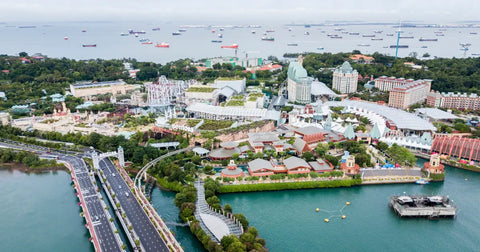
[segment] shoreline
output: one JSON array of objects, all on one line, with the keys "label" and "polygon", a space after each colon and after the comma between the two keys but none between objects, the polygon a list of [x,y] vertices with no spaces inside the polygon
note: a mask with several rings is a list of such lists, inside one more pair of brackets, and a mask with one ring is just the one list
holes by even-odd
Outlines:
[{"label": "shoreline", "polygon": [[25,173],[43,173],[53,171],[64,171],[69,172],[69,170],[64,166],[43,167],[35,168],[30,168],[25,165],[25,164],[17,162],[11,162],[7,163],[2,163],[0,166],[0,170],[10,170],[8,171],[16,170]]}]

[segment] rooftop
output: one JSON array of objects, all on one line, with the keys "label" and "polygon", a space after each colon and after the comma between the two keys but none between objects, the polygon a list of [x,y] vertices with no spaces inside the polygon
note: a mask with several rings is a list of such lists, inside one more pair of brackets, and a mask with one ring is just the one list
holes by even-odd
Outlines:
[{"label": "rooftop", "polygon": [[289,158],[288,158],[283,161],[284,164],[288,170],[293,169],[299,167],[310,167],[310,165],[304,160],[300,158],[293,156]]},{"label": "rooftop", "polygon": [[321,128],[313,126],[306,126],[308,127],[304,127],[296,129],[295,132],[297,132],[303,135],[310,135],[314,134],[321,133],[323,132]]},{"label": "rooftop", "polygon": [[267,169],[272,170],[273,168],[272,164],[268,161],[263,159],[258,158],[252,161],[248,162],[248,167],[249,165],[250,170],[254,172],[263,169]]},{"label": "rooftop", "polygon": [[277,135],[271,132],[260,132],[258,133],[248,133],[249,138],[251,142],[275,142],[280,140],[277,136]]},{"label": "rooftop", "polygon": [[455,119],[459,118],[451,113],[447,112],[446,112],[442,110],[434,108],[419,108],[415,110],[417,114],[422,114],[426,116],[435,120],[443,120]]},{"label": "rooftop", "polygon": [[312,83],[311,90],[311,95],[317,96],[321,95],[325,95],[335,97],[339,96],[329,88],[327,87],[325,83],[317,81],[313,81]]},{"label": "rooftop", "polygon": [[116,80],[118,81],[113,81],[95,82],[78,82],[75,84],[70,85],[75,88],[87,88],[105,86],[120,85],[127,84],[122,80]]}]

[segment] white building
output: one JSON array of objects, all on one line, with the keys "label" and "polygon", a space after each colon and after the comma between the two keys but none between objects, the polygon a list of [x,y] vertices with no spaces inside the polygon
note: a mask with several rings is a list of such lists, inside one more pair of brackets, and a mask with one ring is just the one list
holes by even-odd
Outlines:
[{"label": "white building", "polygon": [[352,68],[349,62],[345,61],[340,67],[336,68],[333,74],[332,88],[338,91],[343,94],[347,94],[356,92],[357,90],[358,76],[358,72]]},{"label": "white building", "polygon": [[302,104],[307,104],[311,102],[311,87],[313,78],[307,76],[307,72],[302,65],[303,61],[300,55],[298,62],[290,62],[288,70],[287,84],[288,100],[291,102],[296,102]]}]

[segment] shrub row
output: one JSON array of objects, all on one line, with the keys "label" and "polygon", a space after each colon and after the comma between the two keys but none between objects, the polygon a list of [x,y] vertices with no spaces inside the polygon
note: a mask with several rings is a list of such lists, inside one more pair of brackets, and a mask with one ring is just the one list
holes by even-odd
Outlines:
[{"label": "shrub row", "polygon": [[350,179],[346,180],[341,180],[319,181],[291,182],[281,183],[268,183],[254,184],[232,185],[221,185],[219,189],[218,188],[218,193],[225,193],[248,192],[265,191],[286,190],[303,189],[322,188],[345,187],[349,187],[361,184],[361,179]]}]

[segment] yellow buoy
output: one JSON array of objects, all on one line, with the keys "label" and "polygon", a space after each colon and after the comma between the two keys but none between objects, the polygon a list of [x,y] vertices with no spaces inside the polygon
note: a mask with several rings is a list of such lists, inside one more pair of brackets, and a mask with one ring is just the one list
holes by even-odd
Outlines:
[{"label": "yellow buoy", "polygon": [[469,179],[465,178],[465,182],[466,181]]},{"label": "yellow buoy", "polygon": [[344,215],[342,215],[341,218],[344,219],[347,217]]},{"label": "yellow buoy", "polygon": [[329,219],[324,219],[324,221],[328,223],[329,221]]},{"label": "yellow buoy", "polygon": [[350,205],[350,202],[346,202],[346,205]]},{"label": "yellow buoy", "polygon": [[316,212],[319,212],[319,208],[316,208]]}]

